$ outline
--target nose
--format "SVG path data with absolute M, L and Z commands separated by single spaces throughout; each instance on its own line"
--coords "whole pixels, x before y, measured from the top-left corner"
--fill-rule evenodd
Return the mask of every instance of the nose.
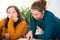
M 10 17 L 13 18 L 13 14 L 11 12 Z
M 13 15 L 13 13 L 10 14 Z

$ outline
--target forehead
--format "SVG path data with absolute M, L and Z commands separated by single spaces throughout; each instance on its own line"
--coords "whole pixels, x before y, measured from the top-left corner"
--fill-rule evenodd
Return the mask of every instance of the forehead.
M 31 9 L 32 14 L 40 14 L 41 12 L 36 9 Z
M 8 9 L 8 11 L 15 10 L 15 9 L 16 8 L 12 7 Z

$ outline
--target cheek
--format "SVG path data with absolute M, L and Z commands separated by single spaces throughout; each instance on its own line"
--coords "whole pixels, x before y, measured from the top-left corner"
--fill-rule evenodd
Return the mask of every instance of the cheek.
M 17 17 L 17 13 L 16 13 L 12 15 L 14 16 L 12 17 Z
M 40 14 L 37 16 L 41 17 L 43 15 Z
M 38 15 L 38 17 L 41 17 L 41 15 Z

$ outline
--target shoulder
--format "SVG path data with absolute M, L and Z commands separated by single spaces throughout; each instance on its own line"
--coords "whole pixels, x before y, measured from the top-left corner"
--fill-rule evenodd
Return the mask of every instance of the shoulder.
M 4 19 L 0 20 L 0 22 L 5 22 L 6 18 L 2 18 Z
M 23 25 L 28 23 L 25 22 L 27 21 L 22 20 L 24 21 L 22 21 L 18 24 L 23 24 Z
M 55 22 L 55 18 L 56 16 L 50 11 L 46 10 L 45 13 L 45 19 L 46 23 L 47 21 L 51 23 L 51 22 Z
M 46 17 L 47 16 L 54 16 L 53 12 L 49 11 L 50 10 L 45 10 Z

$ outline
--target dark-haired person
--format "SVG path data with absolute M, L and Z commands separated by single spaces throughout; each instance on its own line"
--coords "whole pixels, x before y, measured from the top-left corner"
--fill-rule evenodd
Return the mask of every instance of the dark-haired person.
M 60 30 L 60 19 L 56 17 L 53 13 L 47 10 L 46 9 L 46 1 L 44 0 L 40 0 L 40 2 L 38 1 L 33 3 L 31 7 L 31 12 L 32 12 L 30 16 L 30 30 L 26 36 L 27 38 L 27 40 L 32 40 L 32 38 L 42 39 L 47 40 L 53 39 L 56 40 L 56 38 L 59 36 L 60 32 L 59 34 Z M 38 26 L 42 29 L 43 33 L 41 34 L 35 34 L 36 30 L 36 26 Z
M 4 19 L 0 21 L 0 28 L 2 28 L 2 35 L 3 39 L 6 35 L 7 38 L 8 36 L 10 40 L 16 40 L 25 36 L 27 32 L 27 25 L 25 21 L 23 20 L 20 10 L 15 6 L 9 6 L 6 11 L 7 13 L 7 18 Z

